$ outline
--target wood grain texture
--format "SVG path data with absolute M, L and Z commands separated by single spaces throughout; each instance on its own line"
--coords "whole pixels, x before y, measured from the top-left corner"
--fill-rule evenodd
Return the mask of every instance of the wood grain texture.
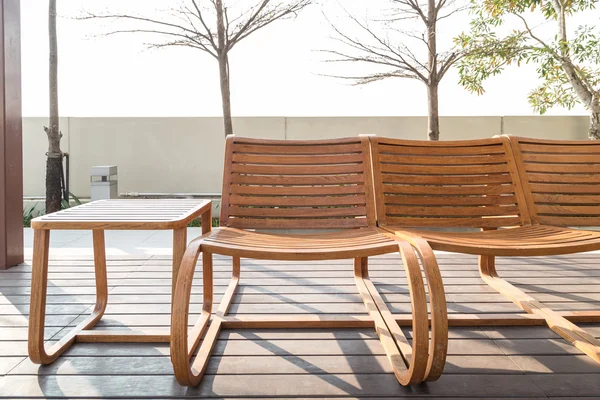
M 195 386 L 199 384 L 206 370 L 215 341 L 222 327 L 231 321 L 226 316 L 239 282 L 240 258 L 275 260 L 331 260 L 356 259 L 354 278 L 361 297 L 378 334 L 398 381 L 405 386 L 439 378 L 444 364 L 447 348 L 439 342 L 447 341 L 447 318 L 442 287 L 431 297 L 434 350 L 429 357 L 427 304 L 419 263 L 410 244 L 404 243 L 377 228 L 373 188 L 369 139 L 365 137 L 320 141 L 275 141 L 230 137 L 226 141 L 221 217 L 221 227 L 194 240 L 186 251 L 176 286 L 172 318 L 171 354 L 177 381 L 184 385 Z M 233 275 L 191 366 L 188 361 L 201 337 L 189 340 L 187 327 L 196 262 L 201 252 L 204 258 L 219 254 L 233 257 Z M 410 275 L 410 290 L 414 311 L 413 328 L 417 333 L 412 348 L 367 276 L 367 257 L 398 252 L 400 250 Z M 338 321 L 317 317 L 310 320 L 288 318 L 287 325 L 295 327 L 328 327 L 356 322 L 354 318 L 341 317 Z M 213 265 L 203 262 L 204 286 L 203 333 L 213 299 Z M 334 233 L 304 234 L 266 234 L 247 229 L 345 229 Z M 252 322 L 253 326 L 267 326 L 283 316 L 268 312 L 269 316 L 256 316 Z M 437 269 L 437 264 L 429 262 L 427 269 Z M 238 319 L 237 324 L 243 328 L 247 321 Z M 425 241 L 421 246 L 431 249 Z M 436 281 L 429 284 L 441 285 Z
M 94 261 L 96 288 L 96 303 L 90 315 L 85 318 L 67 334 L 65 335 L 47 351 L 45 347 L 44 334 L 46 318 L 45 318 L 48 264 L 49 240 L 50 232 L 46 230 L 34 230 L 34 262 L 32 263 L 31 308 L 29 322 L 28 350 L 30 358 L 33 362 L 40 364 L 48 364 L 53 362 L 75 342 L 76 336 L 80 331 L 92 328 L 102 317 L 106 308 L 108 297 L 104 232 L 100 230 L 93 230 Z
M 247 229 L 268 228 L 303 228 L 307 229 L 368 227 L 375 225 L 375 210 L 371 193 L 372 187 L 369 143 L 367 138 L 352 138 L 312 141 L 283 141 L 242 138 L 231 136 L 227 137 L 221 212 L 221 226 Z
M 538 224 L 568 227 L 569 226 L 600 226 L 600 208 L 597 201 L 600 194 L 600 187 L 598 177 L 600 170 L 600 146 L 593 141 L 568 141 L 556 140 L 552 141 L 515 137 L 510 136 L 510 140 L 519 166 L 519 173 L 527 198 L 527 203 L 533 222 Z
M 28 352 L 32 361 L 39 364 L 48 364 L 53 362 L 78 339 L 83 342 L 133 343 L 137 342 L 152 343 L 165 341 L 169 336 L 164 333 L 152 333 L 147 335 L 142 332 L 106 331 L 95 333 L 87 331 L 93 327 L 100 321 L 106 310 L 109 289 L 107 274 L 104 233 L 104 229 L 173 229 L 173 257 L 171 262 L 172 276 L 171 294 L 178 272 L 180 263 L 187 244 L 187 224 L 197 218 L 202 218 L 203 231 L 211 231 L 211 202 L 206 200 L 103 200 L 64 210 L 37 218 L 34 225 L 34 243 L 31 288 Z M 90 315 L 82 319 L 78 317 L 76 326 L 66 333 L 47 350 L 44 345 L 46 318 L 46 304 L 48 292 L 48 266 L 49 238 L 51 229 L 93 229 L 94 270 L 91 277 L 96 290 L 96 300 Z
M 113 230 L 174 229 L 186 227 L 191 221 L 200 217 L 211 205 L 210 200 L 183 199 L 142 199 L 138 200 L 122 199 L 113 199 L 109 200 L 99 200 L 35 218 L 31 222 L 31 228 L 36 229 L 108 229 Z
M 548 377 L 542 385 L 543 390 L 572 385 L 574 374 L 586 375 L 570 393 L 591 393 L 590 380 L 598 377 L 600 366 L 545 326 L 545 319 L 521 311 L 512 313 L 487 313 L 473 304 L 506 304 L 506 300 L 481 280 L 477 285 L 447 285 L 449 306 L 455 303 L 460 311 L 449 316 L 448 356 L 443 374 L 438 381 L 406 388 L 398 384 L 371 321 L 361 327 L 309 329 L 286 327 L 283 321 L 272 330 L 250 325 L 240 327 L 224 323 L 215 345 L 203 379 L 197 388 L 181 388 L 174 378 L 168 343 L 139 344 L 77 343 L 53 363 L 42 368 L 27 359 L 27 327 L 13 325 L 0 327 L 0 371 L 1 396 L 11 398 L 30 395 L 63 398 L 146 398 L 224 397 L 227 393 L 234 398 L 281 398 L 284 392 L 299 397 L 329 398 L 352 399 L 422 398 L 435 399 L 480 398 L 484 399 L 535 398 L 533 380 L 543 375 Z M 263 315 L 235 314 L 235 303 L 263 306 L 285 303 L 307 308 L 323 305 L 343 307 L 361 300 L 353 280 L 345 286 L 332 281 L 331 286 L 315 285 L 304 281 L 310 273 L 319 278 L 334 273 L 338 280 L 352 275 L 353 260 L 307 261 L 293 262 L 241 259 L 241 274 L 244 278 L 239 285 L 226 318 L 231 321 L 267 318 Z M 109 257 L 107 261 L 108 276 L 114 275 L 115 286 L 110 292 L 110 302 L 103 318 L 90 334 L 117 329 L 127 332 L 138 330 L 149 335 L 157 331 L 170 332 L 170 256 L 138 257 L 134 260 Z M 534 280 L 518 287 L 553 306 L 557 298 L 576 303 L 581 297 L 598 293 L 585 290 L 587 275 L 593 276 L 597 263 L 597 252 L 568 256 L 525 258 L 497 258 L 497 269 L 502 276 L 541 276 L 547 273 L 553 280 L 553 285 L 537 285 Z M 72 291 L 77 286 L 56 286 L 53 282 L 61 270 L 68 274 L 63 283 L 94 270 L 93 259 L 75 256 L 70 259 L 50 261 L 48 305 L 80 304 L 85 307 L 95 304 L 94 286 L 86 296 Z M 370 257 L 368 274 L 390 309 L 409 301 L 407 283 L 385 284 L 388 279 L 405 275 L 400 254 Z M 475 256 L 447 253 L 436 253 L 442 277 L 472 276 L 477 261 Z M 164 278 L 162 286 L 138 287 L 138 292 L 129 291 L 127 275 L 137 271 L 149 278 Z M 231 278 L 232 258 L 214 255 L 214 277 Z M 412 315 L 394 315 L 407 338 L 411 340 Z M 276 287 L 262 285 L 262 280 L 270 274 L 284 278 L 295 284 Z M 32 267 L 30 263 L 0 273 L 0 280 L 10 279 L 10 275 L 29 274 Z M 135 326 L 127 326 L 122 312 L 132 312 L 141 305 L 149 308 L 142 315 L 132 314 L 138 320 Z M 287 319 L 332 318 L 337 309 L 332 308 L 321 314 L 287 315 Z M 57 326 L 46 329 L 47 341 L 60 329 L 67 330 L 76 313 Z M 195 287 L 190 302 L 200 310 L 202 302 L 201 280 Z M 600 336 L 600 324 L 581 326 L 596 337 Z M 454 327 L 454 317 L 473 322 L 474 326 Z M 228 287 L 215 285 L 215 305 Z M 0 323 L 12 321 L 15 315 L 7 315 L 0 308 Z M 503 326 L 524 320 L 536 323 L 530 326 Z M 11 287 L 0 287 L 0 292 L 9 303 L 15 298 L 4 292 Z M 558 272 L 579 272 L 566 281 Z M 52 319 L 71 310 L 54 309 Z M 344 384 L 349 379 L 355 379 L 356 386 Z M 277 385 L 265 384 L 265 379 L 277 381 Z M 478 322 L 497 326 L 478 327 Z M 203 276 L 199 263 L 196 275 Z M 213 385 L 216 379 L 222 382 L 218 388 Z M 124 308 L 110 309 L 117 303 Z M 189 328 L 196 322 L 194 313 Z M 26 322 L 26 315 L 18 315 Z
M 0 32 L 1 36 L 0 65 L 0 146 L 0 209 L 0 270 L 11 268 L 23 262 L 24 258 L 24 241 L 22 213 L 23 213 L 23 149 L 21 63 L 21 0 L 4 0 L 0 5 Z
M 523 195 L 519 188 L 519 181 L 515 161 L 511 155 L 508 140 L 504 138 L 464 141 L 429 142 L 371 137 L 372 155 L 374 170 L 375 193 L 378 212 L 378 222 L 380 226 L 417 227 L 492 227 L 521 225 L 529 222 Z
M 586 147 L 584 143 L 556 141 L 541 141 L 503 136 L 482 140 L 433 143 L 371 137 L 379 225 L 404 240 L 425 240 L 433 249 L 479 255 L 479 270 L 483 280 L 528 313 L 543 317 L 550 328 L 600 364 L 600 341 L 559 314 L 500 277 L 495 268 L 495 256 L 536 256 L 578 253 L 600 249 L 600 233 L 567 228 L 576 224 L 593 225 L 600 208 L 585 199 L 585 195 L 600 195 L 600 185 L 585 178 L 598 172 L 600 148 L 597 143 Z M 482 228 L 482 232 L 453 232 L 417 229 L 412 227 L 444 228 L 455 227 Z M 443 149 L 451 148 L 452 157 L 442 157 Z M 568 202 L 562 205 L 558 196 L 568 195 Z M 504 198 L 502 202 L 490 201 L 497 197 Z M 417 202 L 421 195 L 424 202 Z

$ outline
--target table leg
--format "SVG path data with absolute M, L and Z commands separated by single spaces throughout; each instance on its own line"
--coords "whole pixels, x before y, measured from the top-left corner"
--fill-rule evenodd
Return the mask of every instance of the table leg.
M 107 270 L 106 259 L 106 249 L 104 231 L 102 230 L 93 230 L 94 263 L 96 286 L 96 303 L 92 315 L 99 315 L 98 321 L 102 316 L 106 308 L 108 300 Z M 84 329 L 90 329 L 97 321 L 83 328 Z
M 48 363 L 47 357 L 44 347 L 45 318 L 47 287 L 48 267 L 49 237 L 50 232 L 46 230 L 34 230 L 34 236 L 32 268 L 30 304 L 29 326 L 28 337 L 28 352 L 31 359 L 34 363 L 43 364 Z
M 187 226 L 182 228 L 174 229 L 173 232 L 173 255 L 172 278 L 172 305 L 173 303 L 173 297 L 174 293 L 180 266 L 182 260 L 187 246 Z
M 45 316 L 48 275 L 49 230 L 34 230 L 34 244 L 32 268 L 32 278 L 28 343 L 28 351 L 32 362 L 40 364 L 50 364 L 62 354 L 75 342 L 77 334 L 83 330 L 92 328 L 103 316 L 107 303 L 108 295 L 105 252 L 104 231 L 100 230 L 93 230 L 94 257 L 96 284 L 96 303 L 93 312 L 47 351 L 44 344 Z
M 202 215 L 201 219 L 202 233 L 203 234 L 205 234 L 211 231 L 212 227 L 212 209 L 208 208 Z

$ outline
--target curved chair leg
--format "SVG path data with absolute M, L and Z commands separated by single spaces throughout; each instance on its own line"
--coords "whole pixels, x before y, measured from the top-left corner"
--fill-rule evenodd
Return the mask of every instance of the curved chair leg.
M 201 315 L 188 336 L 189 303 L 196 263 L 202 250 L 203 236 L 191 242 L 188 246 L 182 259 L 174 292 L 171 323 L 170 353 L 176 379 L 180 384 L 189 386 L 198 384 L 203 376 L 204 370 L 198 371 L 190 367 L 189 360 L 207 327 L 209 322 L 212 310 L 213 294 L 212 254 L 204 252 L 202 257 L 203 265 L 203 305 Z
M 227 314 L 230 304 L 232 298 L 236 290 L 239 283 L 241 263 L 240 257 L 233 257 L 232 268 L 232 278 L 216 313 L 217 317 L 223 317 Z
M 96 301 L 93 312 L 47 351 L 44 344 L 45 316 L 48 274 L 49 230 L 34 230 L 34 244 L 32 268 L 32 276 L 28 341 L 28 352 L 32 362 L 45 365 L 53 362 L 75 342 L 76 336 L 80 331 L 92 328 L 102 317 L 106 308 L 108 296 L 105 249 L 104 230 L 93 230 L 94 259 L 96 288 Z
M 429 348 L 429 355 L 427 369 L 425 376 L 425 381 L 435 381 L 441 376 L 446 362 L 448 343 L 448 320 L 446 298 L 442 279 L 434 252 L 428 242 L 422 238 L 411 234 L 396 234 L 388 234 L 389 237 L 399 240 L 399 243 L 406 242 L 410 244 L 419 256 L 427 281 L 427 285 L 431 308 L 431 342 Z
M 196 376 L 192 382 L 192 385 L 197 385 L 202 378 L 207 367 L 213 349 L 224 322 L 225 315 L 227 314 L 230 304 L 239 282 L 240 261 L 240 257 L 233 257 L 233 265 L 232 278 L 217 310 L 215 315 L 212 320 L 192 365 L 191 370 Z M 188 359 L 191 358 L 203 332 L 199 332 L 199 335 L 194 339 L 188 340 Z M 202 267 L 206 269 L 206 264 Z M 211 270 L 212 268 L 212 260 L 211 262 Z
M 427 370 L 425 377 L 425 381 L 434 381 L 438 379 L 443 372 L 446 360 L 448 345 L 448 321 L 446 297 L 443 282 L 437 261 L 432 249 L 428 243 L 421 238 L 416 237 L 409 241 L 409 242 L 420 256 L 421 262 L 426 276 L 428 292 L 430 300 L 431 324 L 431 341 L 429 351 L 429 356 Z
M 419 383 L 424 380 L 428 362 L 428 318 L 426 297 L 424 285 L 418 261 L 413 250 L 410 245 L 404 242 L 399 242 L 399 250 L 402 257 L 405 270 L 407 275 L 413 313 L 412 314 L 413 342 L 411 346 L 375 287 L 368 277 L 368 263 L 366 258 L 355 259 L 355 280 L 366 307 L 374 321 L 377 332 L 399 382 L 403 385 L 410 385 Z
M 576 325 L 572 323 L 557 313 L 533 298 L 503 279 L 499 277 L 495 267 L 495 256 L 479 256 L 479 268 L 482 279 L 489 285 L 509 299 L 518 306 L 529 313 L 539 315 L 545 318 L 548 326 L 566 340 L 589 356 L 600 364 L 600 341 Z
M 240 257 L 233 257 L 232 279 L 215 315 L 211 320 L 213 297 L 213 279 L 212 254 L 202 251 L 202 237 L 191 242 L 183 257 L 176 286 L 171 323 L 171 357 L 177 381 L 182 385 L 195 386 L 201 381 L 209 361 L 210 355 L 214 347 L 233 296 L 239 282 L 240 270 Z M 187 327 L 189 312 L 189 303 L 195 267 L 200 253 L 202 253 L 203 271 L 203 306 L 202 313 L 189 335 Z M 190 367 L 190 360 L 205 331 L 207 332 Z

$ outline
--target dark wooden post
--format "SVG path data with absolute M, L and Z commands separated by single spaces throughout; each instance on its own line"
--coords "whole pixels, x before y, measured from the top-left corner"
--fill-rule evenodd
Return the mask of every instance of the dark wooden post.
M 0 0 L 0 174 L 0 269 L 6 269 L 24 261 L 23 230 L 23 184 L 22 145 L 21 79 L 20 19 L 20 0 Z

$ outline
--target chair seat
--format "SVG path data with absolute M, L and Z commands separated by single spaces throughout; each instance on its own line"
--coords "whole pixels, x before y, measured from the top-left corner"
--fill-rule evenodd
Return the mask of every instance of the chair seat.
M 245 258 L 286 260 L 309 260 L 342 259 L 373 256 L 398 251 L 398 242 L 382 229 L 374 228 L 351 229 L 332 232 L 313 234 L 279 234 L 263 233 L 233 228 L 224 227 L 215 229 L 203 237 L 202 248 L 211 253 L 234 256 Z
M 532 256 L 568 254 L 587 251 L 600 250 L 600 232 L 540 225 L 532 225 L 513 228 L 472 232 L 442 232 L 385 227 L 386 230 L 396 233 L 399 237 L 413 235 L 417 235 L 427 240 L 433 249 L 452 252 L 458 252 L 468 254 L 506 256 Z

